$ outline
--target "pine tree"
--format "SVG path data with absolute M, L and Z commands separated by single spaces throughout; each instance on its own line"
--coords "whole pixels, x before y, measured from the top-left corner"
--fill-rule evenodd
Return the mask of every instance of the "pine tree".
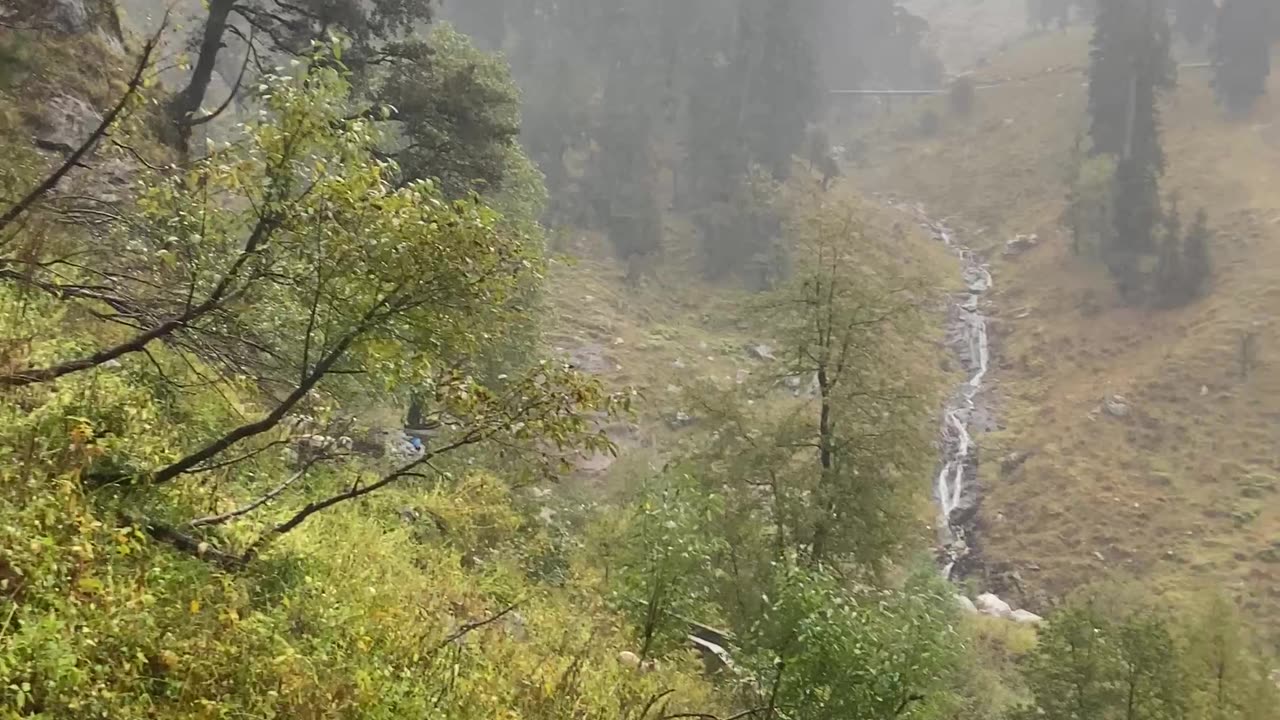
M 1246 114 L 1265 92 L 1270 70 L 1270 44 L 1272 40 L 1273 0 L 1225 0 L 1218 14 L 1217 31 L 1213 47 L 1214 75 L 1213 85 L 1220 101 L 1227 109 L 1236 114 Z
M 1173 68 L 1169 55 L 1169 30 L 1162 0 L 1101 0 L 1095 22 L 1089 77 L 1090 136 L 1093 143 L 1093 152 L 1110 154 L 1122 159 L 1131 156 L 1141 157 L 1144 163 L 1163 169 L 1163 155 L 1159 145 L 1158 95 L 1174 84 Z
M 1200 208 L 1185 239 L 1182 263 L 1184 267 L 1186 289 L 1189 299 L 1203 294 L 1208 285 L 1212 274 L 1212 266 L 1209 246 L 1212 239 L 1212 232 L 1208 226 L 1207 212 Z
M 1183 238 L 1177 200 L 1175 196 L 1164 217 L 1164 230 L 1155 277 L 1156 290 L 1159 301 L 1165 305 L 1176 305 L 1183 301 L 1186 293 L 1186 275 L 1183 260 Z
M 1115 235 L 1101 253 L 1125 298 L 1134 299 L 1142 292 L 1141 255 L 1150 251 L 1154 243 L 1153 233 L 1160 217 L 1159 180 L 1164 168 L 1164 156 L 1160 141 L 1158 95 L 1173 84 L 1172 64 L 1169 57 L 1170 33 L 1164 5 L 1157 0 L 1104 0 L 1100 4 L 1092 43 L 1089 92 L 1092 149 L 1095 154 L 1108 154 L 1117 157 L 1114 212 Z
M 1175 27 L 1178 32 L 1188 44 L 1194 47 L 1200 47 L 1204 40 L 1208 29 L 1216 11 L 1216 6 L 1214 0 L 1176 0 L 1175 11 Z

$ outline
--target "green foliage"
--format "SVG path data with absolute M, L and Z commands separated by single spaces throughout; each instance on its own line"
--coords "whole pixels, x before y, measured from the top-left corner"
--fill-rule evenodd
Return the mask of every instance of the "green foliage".
M 720 497 L 707 493 L 688 476 L 660 477 L 648 484 L 638 499 L 620 543 L 618 584 L 621 603 L 634 618 L 640 634 L 639 655 L 642 659 L 669 654 L 687 641 L 687 618 L 706 617 L 714 581 L 713 558 L 724 551 L 723 539 L 707 530 L 719 523 L 723 515 Z
M 1115 196 L 1114 188 L 1116 163 L 1114 157 L 1107 155 L 1098 155 L 1081 159 L 1073 174 L 1071 190 L 1068 198 L 1067 221 L 1072 233 L 1072 253 L 1098 258 L 1113 241 L 1115 230 L 1113 220 Z
M 473 191 L 488 196 L 503 191 L 506 178 L 518 170 L 521 152 L 515 142 L 520 130 L 519 96 L 504 61 L 474 48 L 467 38 L 446 25 L 436 25 L 425 40 L 399 47 L 401 56 L 377 82 L 374 99 L 386 105 L 399 125 L 398 141 L 391 150 L 407 180 L 434 179 L 448 198 L 463 198 Z
M 1026 676 L 1034 701 L 1024 716 L 1057 719 L 1091 718 L 1124 720 L 1188 718 L 1252 718 L 1274 713 L 1280 694 L 1266 677 L 1260 655 L 1242 640 L 1240 620 L 1229 603 L 1217 596 L 1204 607 L 1204 615 L 1172 614 L 1112 591 L 1075 600 L 1053 614 L 1029 660 Z
M 950 698 L 941 689 L 960 656 L 960 641 L 951 624 L 954 604 L 943 582 L 926 574 L 912 579 L 902 590 L 847 591 L 837 579 L 825 573 L 793 567 L 780 571 L 781 577 L 765 591 L 769 596 L 765 610 L 743 638 L 750 668 L 761 683 L 762 706 L 776 709 L 786 717 L 807 718 L 841 717 L 868 720 L 935 717 L 946 711 Z

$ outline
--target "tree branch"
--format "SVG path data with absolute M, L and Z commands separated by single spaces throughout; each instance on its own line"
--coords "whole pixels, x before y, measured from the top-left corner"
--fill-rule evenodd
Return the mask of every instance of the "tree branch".
M 439 643 L 426 653 L 424 657 L 430 657 L 444 648 L 468 634 L 474 631 L 496 622 L 512 612 L 527 601 L 528 597 L 523 597 L 496 613 L 482 620 L 466 623 Z
M 63 162 L 57 169 L 0 217 L 0 231 L 2 231 L 43 197 L 55 188 L 58 184 L 92 149 L 108 131 L 141 87 L 153 53 L 168 22 L 167 11 L 159 28 L 145 44 L 140 59 L 123 95 L 90 135 Z

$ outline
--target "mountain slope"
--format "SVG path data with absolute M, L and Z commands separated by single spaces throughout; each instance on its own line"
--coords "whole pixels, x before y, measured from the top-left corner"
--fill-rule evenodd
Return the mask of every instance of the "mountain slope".
M 862 138 L 871 154 L 861 174 L 867 184 L 925 201 L 936 213 L 953 213 L 991 260 L 996 278 L 997 391 L 1004 429 L 984 438 L 982 533 L 992 582 L 1042 600 L 1104 575 L 1141 578 L 1175 591 L 1222 584 L 1259 615 L 1280 609 L 1280 462 L 1274 452 L 1280 408 L 1280 365 L 1273 360 L 1280 332 L 1272 316 L 1280 295 L 1274 279 L 1280 266 L 1280 125 L 1280 82 L 1250 118 L 1230 123 L 1215 106 L 1205 70 L 1187 69 L 1163 106 L 1169 167 L 1163 187 L 1180 195 L 1184 213 L 1204 206 L 1215 229 L 1213 289 L 1208 296 L 1182 309 L 1160 310 L 1122 306 L 1101 264 L 1072 256 L 1069 236 L 1061 224 L 1074 139 L 1084 126 L 1087 32 L 1078 30 L 1028 41 L 977 73 L 977 82 L 999 85 L 979 90 L 972 117 L 949 117 L 941 103 L 898 110 Z M 1006 241 L 1021 233 L 1039 235 L 1038 246 L 1014 257 L 1003 254 Z M 929 110 L 943 116 L 939 135 L 925 138 L 910 129 Z M 1123 395 L 1132 412 L 1120 419 L 1098 411 L 1105 395 Z M 1244 378 L 1240 364 L 1242 342 L 1252 335 L 1259 362 Z M 1029 454 L 1024 464 L 1000 462 L 1012 453 Z

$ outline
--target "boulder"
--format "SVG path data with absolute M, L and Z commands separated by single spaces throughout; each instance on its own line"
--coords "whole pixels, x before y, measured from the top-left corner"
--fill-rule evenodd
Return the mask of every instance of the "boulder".
M 1038 625 L 1044 621 L 1042 617 L 1024 609 L 1013 610 L 1010 616 L 1012 620 L 1020 624 Z
M 773 349 L 769 345 L 762 343 L 757 343 L 746 346 L 746 351 L 749 357 L 762 361 L 772 361 L 776 360 Z
M 1006 455 L 1001 459 L 1000 468 L 1001 476 L 1006 477 L 1019 469 L 1031 457 L 1032 453 L 1028 451 L 1015 451 Z
M 57 94 L 45 101 L 40 118 L 41 131 L 36 134 L 35 141 L 40 148 L 68 154 L 76 150 L 102 122 L 102 117 L 93 107 L 83 100 L 64 94 Z
M 983 593 L 976 598 L 975 604 L 979 612 L 988 616 L 997 617 L 1008 619 L 1012 617 L 1012 609 L 1009 604 L 1001 599 L 993 593 Z
M 1026 235 L 1020 234 L 1007 241 L 1005 247 L 1003 255 L 1012 256 L 1020 254 L 1035 247 L 1039 241 L 1037 234 L 1030 234 Z
M 629 651 L 621 651 L 617 657 L 618 662 L 622 665 L 630 668 L 637 669 L 641 666 L 641 661 L 638 655 Z
M 88 32 L 91 28 L 91 18 L 83 0 L 50 0 L 50 5 L 48 11 L 48 18 L 56 31 L 68 34 Z
M 1103 408 L 1107 414 L 1115 418 L 1123 418 L 1128 417 L 1131 411 L 1130 407 L 1124 396 L 1118 395 L 1109 395 L 1104 399 Z
M 963 595 L 956 595 L 955 598 L 957 603 L 962 610 L 970 614 L 978 614 L 978 609 L 972 600 Z

